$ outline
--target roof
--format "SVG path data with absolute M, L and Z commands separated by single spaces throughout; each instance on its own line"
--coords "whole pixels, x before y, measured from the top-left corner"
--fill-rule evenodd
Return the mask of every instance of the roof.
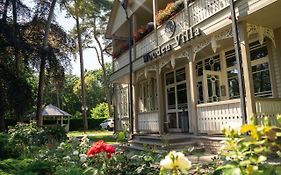
M 42 109 L 42 116 L 71 116 L 70 114 L 53 105 L 51 104 L 50 104 L 46 106 Z

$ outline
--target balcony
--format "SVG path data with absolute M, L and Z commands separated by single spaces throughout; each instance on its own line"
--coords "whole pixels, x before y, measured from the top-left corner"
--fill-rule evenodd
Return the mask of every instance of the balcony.
M 221 11 L 230 5 L 228 0 L 212 0 L 208 1 L 204 0 L 196 0 L 190 4 L 189 3 L 188 9 L 184 9 L 171 18 L 176 24 L 176 29 L 174 35 L 175 36 L 180 33 L 183 29 L 188 23 L 187 19 L 190 18 L 190 26 L 195 26 Z M 133 52 L 135 51 L 137 53 L 133 53 L 134 68 L 139 68 L 144 65 L 142 65 L 143 60 L 139 58 L 148 53 L 154 50 L 158 46 L 160 46 L 165 43 L 171 40 L 171 38 L 165 34 L 165 21 L 163 25 L 157 27 L 157 31 L 153 31 L 136 43 L 134 46 Z M 116 72 L 124 67 L 129 64 L 129 54 L 128 50 L 121 54 L 121 55 L 114 59 L 113 64 L 114 72 Z

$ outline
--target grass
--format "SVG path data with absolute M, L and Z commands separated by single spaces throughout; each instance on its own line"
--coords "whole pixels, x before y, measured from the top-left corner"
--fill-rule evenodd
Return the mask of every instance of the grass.
M 80 131 L 73 131 L 68 133 L 67 135 L 69 136 L 76 137 L 83 136 L 87 135 L 90 140 L 91 141 L 95 142 L 99 140 L 103 140 L 108 143 L 111 144 L 118 144 L 118 142 L 117 142 L 115 137 L 114 139 L 113 133 L 112 131 L 102 130 L 98 130 L 100 131 L 89 131 L 85 133 Z

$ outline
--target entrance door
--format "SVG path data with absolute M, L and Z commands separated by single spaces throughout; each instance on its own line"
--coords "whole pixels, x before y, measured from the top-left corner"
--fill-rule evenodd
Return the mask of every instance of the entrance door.
M 204 91 L 204 98 L 206 103 L 212 102 L 216 102 L 221 101 L 221 73 L 218 71 L 212 71 L 204 70 L 203 75 L 204 83 L 203 81 Z
M 188 111 L 187 90 L 186 79 L 185 68 L 181 68 L 181 69 L 167 73 L 165 77 L 166 83 L 166 102 L 168 130 L 168 131 L 173 132 L 189 131 L 188 130 Z

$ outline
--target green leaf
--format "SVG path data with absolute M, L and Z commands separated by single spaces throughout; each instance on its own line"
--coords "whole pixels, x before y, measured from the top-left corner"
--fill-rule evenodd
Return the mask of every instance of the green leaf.
M 242 161 L 238 164 L 241 166 L 246 166 L 252 163 L 251 162 L 250 160 L 245 160 L 243 161 Z
M 264 151 L 265 149 L 262 147 L 257 147 L 259 148 L 254 148 L 254 150 L 256 153 L 260 153 Z
M 225 169 L 223 170 L 224 174 L 225 175 L 242 175 L 242 173 L 240 169 L 241 168 L 231 168 L 229 169 Z
M 228 164 L 221 166 L 217 167 L 216 171 L 217 170 L 230 169 L 234 168 L 237 166 L 233 164 Z

